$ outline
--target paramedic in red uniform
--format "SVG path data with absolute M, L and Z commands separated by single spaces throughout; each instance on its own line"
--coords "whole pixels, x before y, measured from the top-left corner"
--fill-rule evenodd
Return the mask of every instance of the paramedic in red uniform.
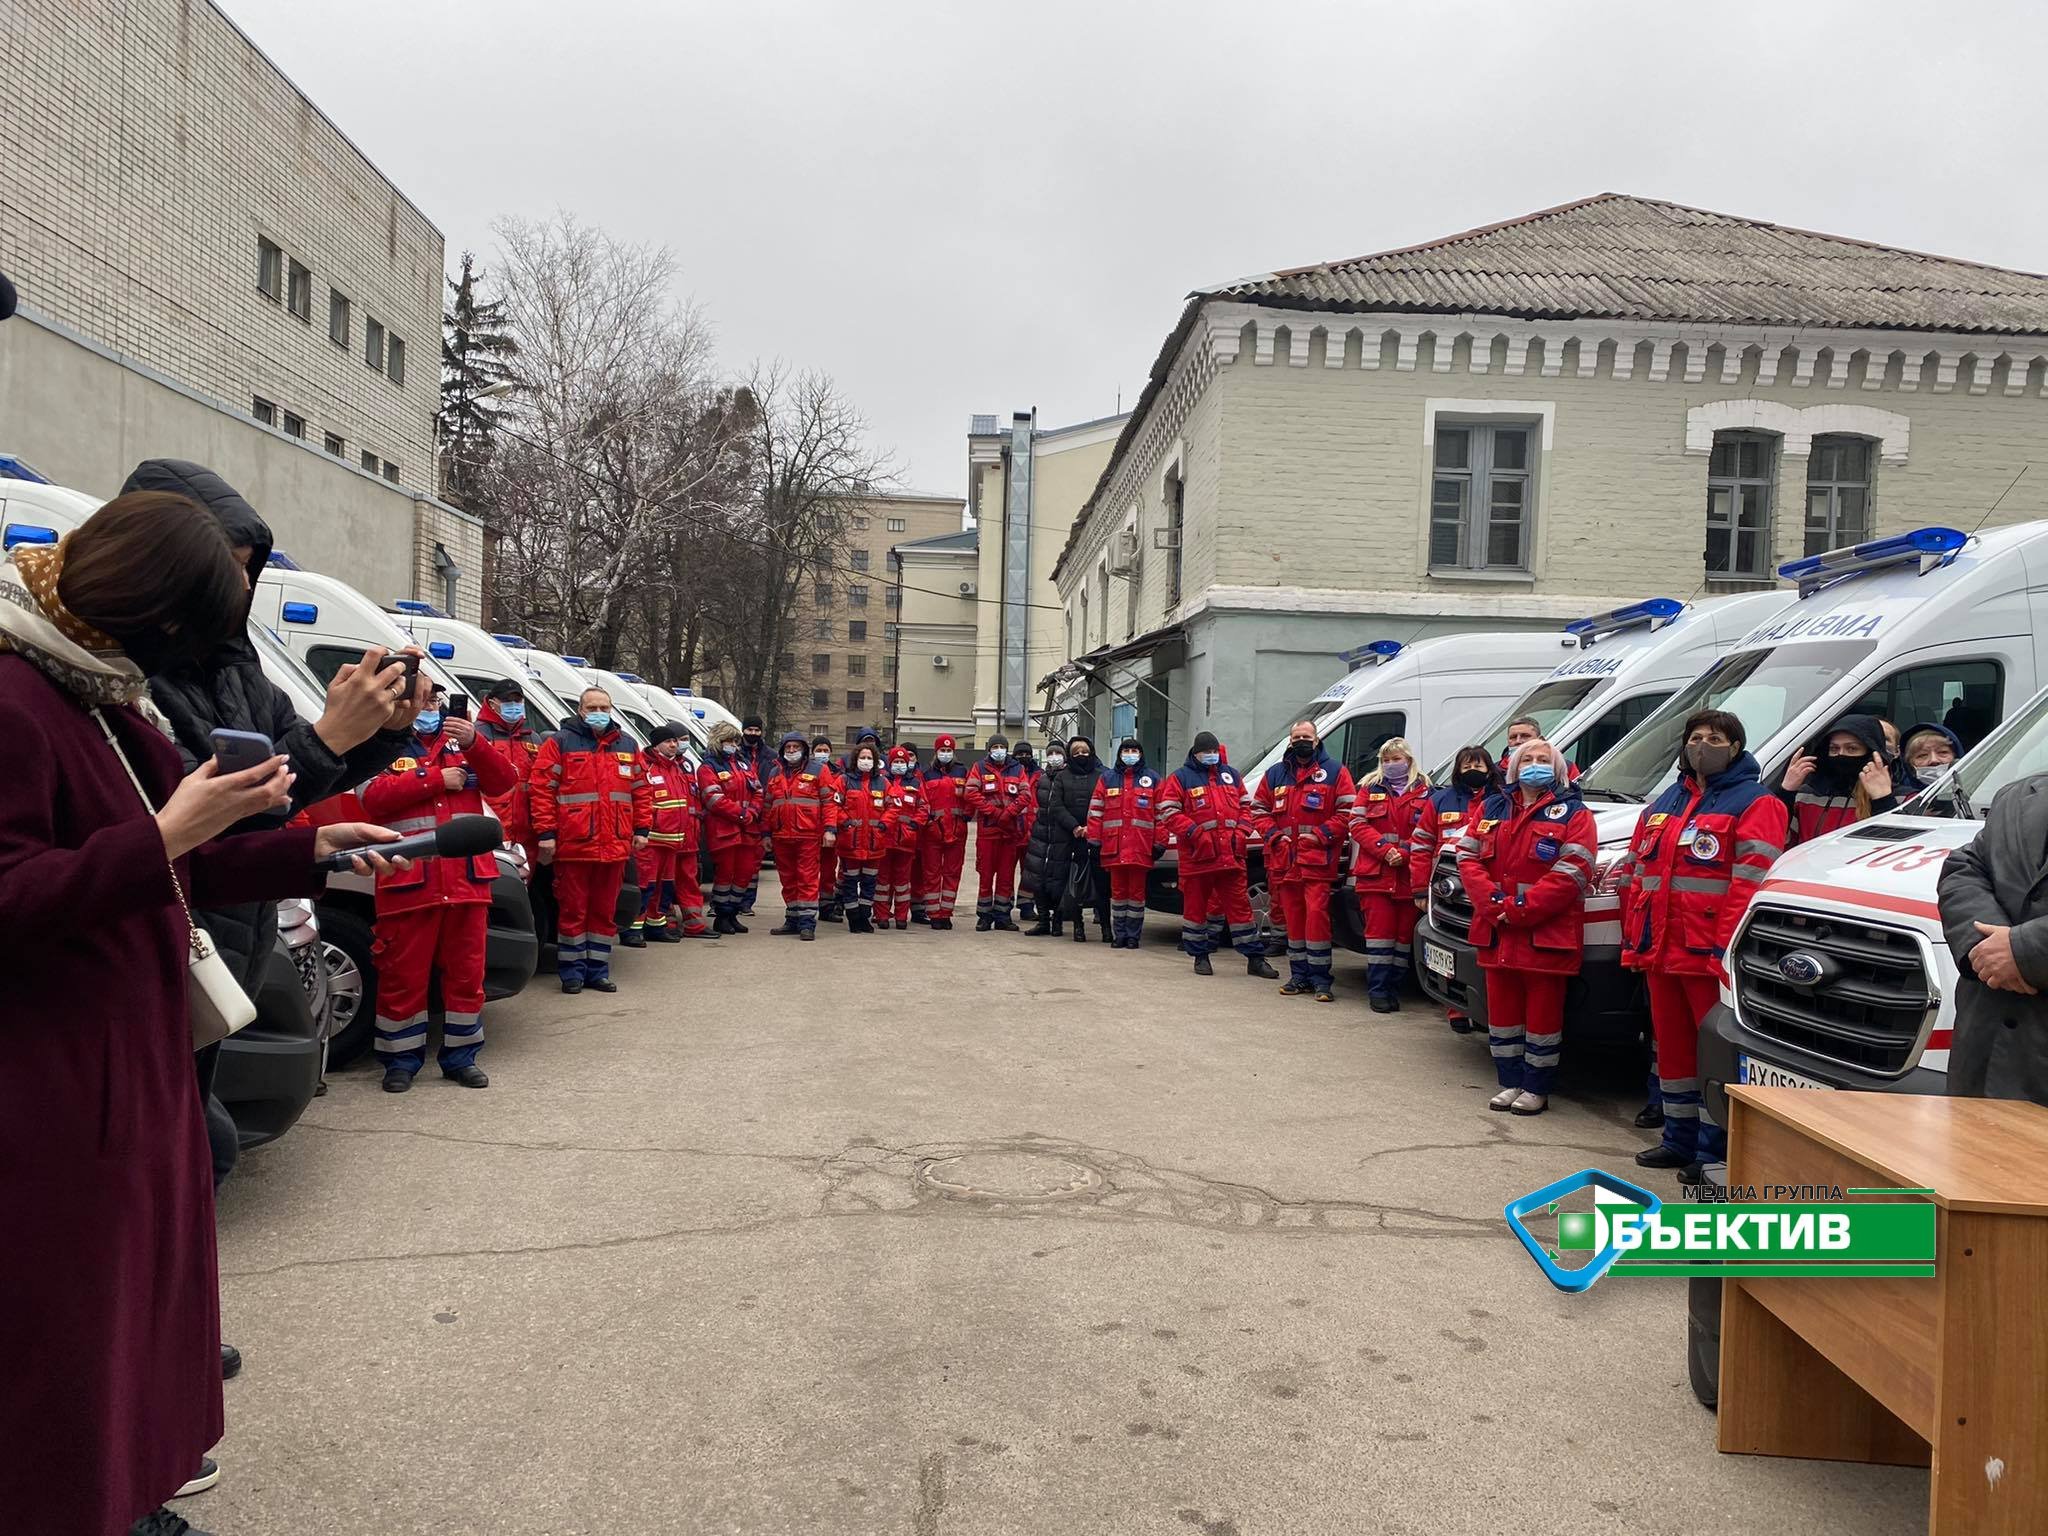
M 1012 914 L 1019 849 L 1018 828 L 1029 804 L 1024 772 L 1009 755 L 1007 738 L 999 734 L 990 736 L 983 758 L 974 765 L 965 781 L 965 800 L 976 827 L 975 856 L 978 878 L 977 931 L 1017 930 Z
M 1019 741 L 1013 749 L 1012 758 L 1026 786 L 1021 798 L 1023 803 L 1015 830 L 1015 855 L 1011 877 L 1018 908 L 1017 915 L 1020 922 L 1035 922 L 1039 920 L 1034 891 L 1023 877 L 1024 862 L 1036 816 L 1038 789 L 1042 771 L 1034 746 L 1029 741 Z
M 763 789 L 764 824 L 772 840 L 778 876 L 784 897 L 785 921 L 771 933 L 815 941 L 818 917 L 821 853 L 836 842 L 839 776 L 828 761 L 813 761 L 809 740 L 798 731 L 782 737 L 776 766 Z
M 889 749 L 887 756 L 887 823 L 885 849 L 877 871 L 877 928 L 906 930 L 910 925 L 920 836 L 928 816 L 914 748 L 900 744 Z
M 966 833 L 970 817 L 967 796 L 968 769 L 956 761 L 956 738 L 942 734 L 935 738 L 932 763 L 921 774 L 921 785 L 929 816 L 920 837 L 919 860 L 924 889 L 919 895 L 932 929 L 943 931 L 951 930 L 965 854 Z
M 854 749 L 847 771 L 841 777 L 838 789 L 838 829 L 833 846 L 838 855 L 839 882 L 838 897 L 850 933 L 873 933 L 881 862 L 891 842 L 888 775 L 883 771 L 879 744 L 865 733 Z
M 1414 863 L 1411 853 L 1415 829 L 1428 802 L 1429 780 L 1417 765 L 1413 749 L 1405 739 L 1394 736 L 1379 747 L 1377 767 L 1359 787 L 1349 831 L 1356 850 L 1352 871 L 1366 949 L 1368 1000 L 1373 1012 L 1388 1013 L 1399 1010 L 1399 990 L 1409 974 L 1413 933 L 1417 917 L 1413 893 L 1427 890 L 1430 865 Z
M 1182 948 L 1193 957 L 1195 974 L 1213 975 L 1210 955 L 1225 941 L 1247 959 L 1247 974 L 1277 980 L 1277 974 L 1264 958 L 1264 948 L 1249 901 L 1246 870 L 1251 819 L 1241 778 L 1228 764 L 1218 738 L 1207 730 L 1196 735 L 1185 763 L 1162 784 L 1159 800 L 1160 821 L 1177 845 L 1178 877 L 1183 903 Z
M 1355 800 L 1355 786 L 1347 769 L 1322 750 L 1313 722 L 1302 720 L 1290 727 L 1288 749 L 1255 786 L 1251 803 L 1254 823 L 1262 835 L 1269 887 L 1283 915 L 1291 974 L 1280 990 L 1287 997 L 1313 993 L 1318 1002 L 1334 1002 L 1329 906 L 1340 853 Z
M 1442 850 L 1456 844 L 1468 822 L 1477 819 L 1487 797 L 1504 792 L 1499 766 L 1486 747 L 1470 744 L 1457 752 L 1450 783 L 1432 786 L 1427 793 L 1410 840 L 1411 891 L 1419 914 L 1427 909 L 1430 888 Z M 1473 1029 L 1469 1016 L 1457 1008 L 1448 1008 L 1447 1017 L 1451 1030 L 1468 1035 Z
M 509 792 L 486 797 L 488 804 L 501 823 L 505 841 L 517 845 L 531 865 L 535 853 L 530 806 L 530 781 L 532 764 L 543 740 L 527 721 L 524 691 L 517 682 L 507 679 L 494 684 L 480 707 L 474 724 L 476 733 L 492 745 L 518 771 L 518 782 Z
M 431 858 L 379 877 L 376 890 L 375 956 L 378 985 L 374 1044 L 385 1069 L 382 1086 L 386 1092 L 405 1092 L 424 1063 L 430 985 L 438 974 L 444 1018 L 438 1064 L 444 1076 L 470 1089 L 487 1087 L 489 1079 L 475 1060 L 481 1047 L 486 938 L 492 886 L 499 872 L 495 852 L 465 858 Z M 418 714 L 408 750 L 358 792 L 367 816 L 405 835 L 429 831 L 457 816 L 484 814 L 486 797 L 507 797 L 516 789 L 519 770 L 466 719 L 447 715 L 438 689 L 431 705 Z
M 644 758 L 653 814 L 649 843 L 638 856 L 638 881 L 643 893 L 642 911 L 635 926 L 642 942 L 668 943 L 709 936 L 699 875 L 700 819 L 695 775 L 681 754 L 687 734 L 682 726 L 666 722 L 653 728 Z
M 743 743 L 742 732 L 723 722 L 709 731 L 710 756 L 697 770 L 698 789 L 705 820 L 705 835 L 713 863 L 712 907 L 714 915 L 712 932 L 722 935 L 743 934 L 749 930 L 737 920 L 746 907 L 762 858 L 762 786 Z
M 1565 761 L 1555 747 L 1539 737 L 1517 748 L 1509 761 L 1506 793 L 1489 800 L 1458 842 L 1459 874 L 1475 910 L 1470 935 L 1486 975 L 1489 1037 L 1499 1088 L 1487 1107 L 1520 1115 L 1541 1114 L 1546 1108 L 1560 1055 L 1565 991 L 1581 964 L 1584 901 L 1593 888 L 1598 833 L 1595 819 L 1567 778 Z
M 839 871 L 839 850 L 836 842 L 820 846 L 819 915 L 824 921 L 839 922 L 844 918 L 838 889 Z M 845 765 L 836 759 L 829 734 L 821 733 L 810 738 L 811 760 L 836 791 L 844 775 Z
M 1725 1133 L 1702 1118 L 1697 1046 L 1700 1029 L 1725 977 L 1725 953 L 1737 925 L 1787 841 L 1788 807 L 1763 784 L 1739 717 L 1719 710 L 1695 712 L 1686 722 L 1679 779 L 1645 809 L 1615 874 L 1621 890 L 1622 963 L 1645 974 L 1656 1046 L 1656 1063 L 1664 1117 L 1661 1143 L 1636 1155 L 1641 1167 L 1678 1169 L 1725 1156 Z
M 610 974 L 611 944 L 616 935 L 616 911 L 627 859 L 648 844 L 652 821 L 652 802 L 641 753 L 613 722 L 611 698 L 605 689 L 593 687 L 579 695 L 578 715 L 545 742 L 536 757 L 531 781 L 533 818 L 540 863 L 552 865 L 558 920 L 558 972 L 564 993 L 617 992 Z
M 1133 737 L 1120 742 L 1115 761 L 1099 776 L 1092 795 L 1086 827 L 1087 840 L 1095 849 L 1110 883 L 1111 947 L 1135 950 L 1140 948 L 1146 907 L 1146 883 L 1161 833 L 1159 822 L 1159 779 L 1144 762 L 1142 744 Z

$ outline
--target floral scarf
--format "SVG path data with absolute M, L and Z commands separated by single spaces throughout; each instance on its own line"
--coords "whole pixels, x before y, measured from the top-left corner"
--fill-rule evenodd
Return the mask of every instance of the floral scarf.
M 69 535 L 55 547 L 25 546 L 14 551 L 0 568 L 0 652 L 10 652 L 29 662 L 87 708 L 144 702 L 146 679 L 139 667 L 125 656 L 118 643 L 64 608 L 57 590 Z

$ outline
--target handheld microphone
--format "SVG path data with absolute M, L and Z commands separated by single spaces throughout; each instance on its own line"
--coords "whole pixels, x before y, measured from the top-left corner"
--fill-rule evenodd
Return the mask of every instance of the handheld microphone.
M 350 870 L 354 858 L 373 854 L 417 860 L 434 857 L 469 857 L 494 851 L 503 840 L 500 823 L 493 817 L 482 815 L 457 816 L 430 831 L 418 833 L 389 843 L 375 843 L 338 851 L 316 860 L 316 867 L 329 872 L 344 872 Z

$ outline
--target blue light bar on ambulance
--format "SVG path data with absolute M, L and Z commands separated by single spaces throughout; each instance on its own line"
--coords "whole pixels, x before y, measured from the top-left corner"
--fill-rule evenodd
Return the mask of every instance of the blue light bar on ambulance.
M 1339 659 L 1344 660 L 1350 670 L 1357 670 L 1364 666 L 1381 664 L 1397 656 L 1403 649 L 1402 643 L 1394 640 L 1378 640 L 1338 653 Z
M 531 649 L 531 642 L 522 636 L 506 633 L 499 633 L 491 635 L 493 640 L 503 646 L 525 649 Z
M 617 674 L 621 679 L 630 683 L 641 684 L 644 680 L 638 675 L 631 673 L 621 673 Z
M 297 571 L 302 568 L 287 555 L 280 551 L 274 550 L 267 556 L 266 565 L 269 568 L 293 571 Z
M 451 617 L 431 604 L 417 600 L 395 600 L 392 607 L 397 611 L 422 616 L 441 618 Z
M 429 655 L 438 660 L 449 660 L 453 658 L 455 653 L 455 648 L 452 643 L 441 641 L 430 642 L 428 649 Z
M 671 690 L 672 694 L 677 697 L 685 698 L 694 697 L 694 693 L 692 689 L 684 687 L 676 687 Z
M 18 457 L 10 455 L 0 455 L 0 478 L 17 480 L 41 484 L 50 484 L 50 481 Z
M 1683 611 L 1684 603 L 1665 597 L 1653 597 L 1597 615 L 1573 621 L 1564 626 L 1565 633 L 1587 640 L 1643 625 L 1657 628 L 1677 617 Z
M 561 658 L 571 666 L 583 667 L 588 665 L 587 659 L 581 656 L 566 655 Z
M 10 550 L 20 545 L 55 545 L 60 539 L 55 528 L 35 524 L 8 522 L 0 534 L 0 548 Z
M 319 610 L 316 604 L 301 602 L 286 602 L 282 605 L 281 616 L 283 622 L 291 624 L 309 625 L 317 622 Z
M 1946 527 L 1930 527 L 1786 562 L 1777 568 L 1779 577 L 1797 582 L 1802 598 L 1840 577 L 1907 563 L 1918 563 L 1921 575 L 1945 563 L 1968 542 L 1968 534 Z

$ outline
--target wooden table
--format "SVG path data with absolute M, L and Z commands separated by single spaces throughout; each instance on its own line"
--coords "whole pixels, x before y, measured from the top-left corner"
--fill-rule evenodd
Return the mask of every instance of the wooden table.
M 2048 1531 L 2048 1108 L 2016 1101 L 1730 1086 L 1728 1183 L 1736 1187 L 1776 1184 L 1931 1189 L 1938 1208 L 1937 1274 L 1931 1279 L 1730 1278 L 1724 1281 L 1717 1446 L 1724 1452 L 1932 1466 L 1929 1530 L 1939 1536 L 2040 1536 Z

